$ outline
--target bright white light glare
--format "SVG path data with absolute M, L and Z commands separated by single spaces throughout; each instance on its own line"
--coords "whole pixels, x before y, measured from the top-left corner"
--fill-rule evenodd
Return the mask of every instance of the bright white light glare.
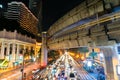
M 120 66 L 117 66 L 117 72 L 119 76 L 120 74 Z
M 3 7 L 0 3 L 0 8 L 4 8 Z
M 120 59 L 120 55 L 118 55 L 119 61 Z
M 33 58 L 33 61 L 37 60 L 35 59 L 37 58 Z
M 83 63 L 86 63 L 88 61 L 84 60 Z
M 92 62 L 90 61 L 87 62 L 88 67 L 91 67 L 92 66 Z
M 99 57 L 103 57 L 103 53 L 98 54 L 101 56 Z
M 65 50 L 65 54 L 68 54 L 67 50 Z
M 23 57 L 24 56 L 20 55 L 19 59 L 23 59 Z
M 9 60 L 9 56 L 6 56 L 6 60 Z

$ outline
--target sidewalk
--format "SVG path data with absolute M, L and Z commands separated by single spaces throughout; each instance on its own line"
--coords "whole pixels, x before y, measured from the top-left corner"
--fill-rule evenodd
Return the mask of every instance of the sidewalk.
M 11 71 L 18 69 L 19 69 L 23 66 L 22 65 L 18 65 L 20 66 L 10 67 L 6 69 L 0 69 L 0 74 L 1 74 Z M 25 64 L 26 67 L 28 65 L 32 63 L 27 63 L 29 64 Z
M 16 69 L 20 68 L 22 66 L 17 66 L 15 67 L 11 67 L 4 69 L 0 69 L 0 74 L 2 74 Z

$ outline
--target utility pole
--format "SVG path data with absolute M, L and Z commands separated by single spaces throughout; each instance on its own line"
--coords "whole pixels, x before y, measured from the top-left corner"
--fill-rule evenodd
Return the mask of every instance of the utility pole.
M 23 60 L 22 63 L 23 61 L 21 70 L 22 74 L 22 80 L 24 80 L 24 48 L 22 51 L 23 56 Z

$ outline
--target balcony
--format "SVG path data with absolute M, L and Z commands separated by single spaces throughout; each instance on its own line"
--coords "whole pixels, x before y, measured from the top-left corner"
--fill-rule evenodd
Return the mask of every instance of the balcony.
M 5 29 L 2 31 L 0 31 L 0 38 L 10 39 L 13 40 L 17 40 L 30 43 L 34 43 L 32 44 L 36 43 L 36 40 L 31 38 L 32 37 L 25 36 L 27 35 L 21 35 L 23 34 L 17 33 L 16 29 L 14 32 L 8 31 L 5 30 Z

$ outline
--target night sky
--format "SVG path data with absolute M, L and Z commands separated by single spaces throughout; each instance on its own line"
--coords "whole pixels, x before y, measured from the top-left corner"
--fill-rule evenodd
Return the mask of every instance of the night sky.
M 43 25 L 42 30 L 47 31 L 49 29 L 50 25 L 51 25 L 57 20 L 61 17 L 66 13 L 79 4 L 83 1 L 85 0 L 41 0 L 43 1 L 42 8 L 42 17 L 43 15 L 42 20 L 42 27 Z M 21 1 L 26 4 L 27 7 L 29 4 L 29 0 L 0 0 L 0 4 L 3 4 L 3 7 L 6 7 L 7 3 L 13 1 Z M 36 1 L 38 0 L 34 0 Z
M 27 7 L 28 5 L 29 0 L 0 0 L 0 4 L 2 4 L 4 8 L 5 7 L 6 7 L 8 2 L 15 1 L 20 1 L 26 4 Z
M 81 3 L 80 2 L 84 1 L 82 0 L 43 0 L 43 23 L 42 21 L 43 25 L 43 29 L 46 30 L 51 26 L 49 25 L 51 25 L 62 16 L 73 8 L 77 5 Z

